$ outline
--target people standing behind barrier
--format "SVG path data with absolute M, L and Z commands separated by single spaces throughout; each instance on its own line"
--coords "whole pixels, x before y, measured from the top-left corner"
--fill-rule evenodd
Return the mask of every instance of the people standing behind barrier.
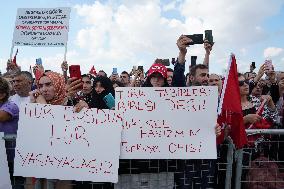
M 70 82 L 67 84 L 71 85 L 69 89 L 68 87 L 67 94 L 68 100 L 67 104 L 68 106 L 72 106 L 76 104 L 81 100 L 85 101 L 90 107 L 93 100 L 93 93 L 94 83 L 95 77 L 89 74 L 83 74 L 81 80 L 79 80 L 76 78 L 70 78 L 68 81 Z M 70 90 L 70 88 L 74 88 L 76 90 Z
M 102 76 L 100 76 L 89 80 L 93 82 L 91 92 L 87 94 L 91 96 L 87 102 L 86 99 L 81 99 L 75 104 L 74 108 L 75 112 L 79 112 L 84 108 L 89 108 L 108 109 L 112 109 L 109 106 L 110 103 L 114 104 L 114 90 L 113 85 L 109 78 Z M 78 93 L 81 89 L 80 90 L 81 84 L 82 86 L 81 80 L 76 80 L 76 78 L 70 78 L 66 87 L 67 97 L 68 95 L 69 101 L 76 96 L 74 94 Z M 96 187 L 103 188 L 113 188 L 113 184 L 111 183 L 97 183 L 87 182 L 77 181 L 73 181 L 73 185 L 74 183 L 73 189 L 89 189 L 93 188 L 93 183 Z M 89 79 L 86 79 L 83 74 L 82 78 L 83 84 L 83 90 L 84 88 L 84 80 L 86 81 Z M 89 89 L 84 91 L 85 93 L 90 91 L 90 87 L 85 87 L 85 89 Z M 105 98 L 107 95 L 109 98 Z M 113 102 L 109 101 L 113 100 Z
M 277 115 L 277 111 L 271 96 L 267 95 L 262 95 L 259 99 L 253 96 L 249 95 L 249 81 L 245 79 L 244 75 L 240 74 L 239 74 L 238 78 L 241 98 L 241 102 L 243 114 L 243 118 L 245 126 L 248 129 L 267 129 L 271 128 L 274 123 L 276 123 Z M 254 145 L 253 143 L 255 139 L 255 137 L 249 137 L 248 139 L 250 143 L 250 145 Z M 264 108 L 262 110 L 261 106 L 262 102 L 265 102 Z
M 10 100 L 14 102 L 20 107 L 21 103 L 28 103 L 30 102 L 30 98 L 29 93 L 31 90 L 33 82 L 33 79 L 31 73 L 27 71 L 21 71 L 14 74 L 12 80 L 13 85 L 13 89 L 14 89 L 16 94 L 10 97 Z
M 66 100 L 65 89 L 65 81 L 64 76 L 60 74 L 52 71 L 44 73 L 37 82 L 38 88 L 39 89 L 34 90 L 29 93 L 31 101 L 29 102 L 34 103 L 46 104 L 57 105 L 63 105 Z M 55 181 L 55 188 L 66 189 L 70 189 L 72 188 L 71 183 L 71 181 L 63 181 L 58 180 L 60 181 Z M 27 187 L 31 188 L 35 187 L 32 184 L 31 178 L 27 178 Z M 45 186 L 50 182 L 54 182 L 49 180 L 43 179 L 41 179 L 41 181 Z
M 4 132 L 4 136 L 6 137 L 10 136 L 15 135 L 17 134 L 19 115 L 19 109 L 17 105 L 13 102 L 9 100 L 10 89 L 9 84 L 4 78 L 0 77 L 0 132 Z M 6 151 L 9 170 L 11 181 L 17 188 L 21 188 L 24 186 L 22 185 L 18 186 L 17 184 L 22 184 L 24 183 L 13 182 L 14 162 L 15 153 L 16 141 L 15 139 L 6 139 L 5 142 Z
M 216 188 L 216 182 L 216 160 L 204 160 L 200 159 L 198 160 L 178 160 L 178 164 L 180 168 L 176 174 L 175 172 L 175 183 L 177 186 L 177 188 Z M 187 51 L 188 44 L 193 41 L 191 39 L 183 35 L 177 40 L 177 45 L 179 49 L 178 63 L 174 66 L 173 84 L 174 86 L 185 87 L 186 83 L 184 74 L 185 68 L 185 58 Z M 208 67 L 209 63 L 209 59 L 205 64 L 198 64 L 190 68 L 189 78 L 191 86 L 208 86 L 209 78 L 209 72 Z M 216 136 L 219 136 L 221 133 L 221 127 L 216 123 L 215 132 Z

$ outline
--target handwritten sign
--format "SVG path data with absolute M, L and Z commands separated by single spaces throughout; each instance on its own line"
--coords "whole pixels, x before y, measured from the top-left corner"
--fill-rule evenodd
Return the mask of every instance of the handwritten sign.
M 13 45 L 16 46 L 65 46 L 68 40 L 69 22 L 71 8 L 19 8 L 17 12 L 16 22 L 15 25 L 13 39 Z
M 0 165 L 0 189 L 12 189 L 9 173 L 7 158 L 6 153 L 5 146 L 5 142 L 3 138 L 4 137 L 4 133 L 0 133 L 0 160 L 1 158 Z
M 216 159 L 216 138 L 214 129 L 217 119 L 217 103 L 218 99 L 216 87 L 188 87 L 184 88 L 116 88 L 116 110 L 120 111 L 124 113 L 121 149 L 120 159 Z
M 121 136 L 122 115 L 116 111 L 110 110 L 85 109 L 78 113 L 73 113 L 73 107 L 56 106 L 37 104 L 23 104 L 20 109 L 20 115 L 15 162 L 15 175 L 19 176 L 30 177 L 54 179 L 102 182 L 117 182 L 118 178 L 118 172 Z

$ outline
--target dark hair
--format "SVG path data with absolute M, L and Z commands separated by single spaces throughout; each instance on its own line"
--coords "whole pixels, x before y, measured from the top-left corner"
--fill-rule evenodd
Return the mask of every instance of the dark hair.
M 173 72 L 175 71 L 171 68 L 167 68 L 167 72 Z
M 3 98 L 3 102 L 5 102 L 9 99 L 10 89 L 8 81 L 1 77 L 0 78 L 0 93 L 5 93 L 6 95 L 4 99 Z
M 191 67 L 190 70 L 190 76 L 195 76 L 196 74 L 196 70 L 199 69 L 203 69 L 201 70 L 206 69 L 208 69 L 208 66 L 203 64 L 198 64 L 196 65 Z
M 93 93 L 93 98 L 91 103 L 92 103 L 91 107 L 93 108 L 104 109 L 109 109 L 105 102 L 103 98 L 110 93 L 111 93 L 114 98 L 115 96 L 115 94 L 113 86 L 111 80 L 109 78 L 102 76 L 95 78 L 93 86 L 94 86 L 93 89 L 92 95 Z M 105 89 L 102 93 L 99 94 L 95 92 L 95 87 L 98 82 L 100 82 L 102 87 Z
M 124 87 L 124 85 L 119 81 L 112 81 L 112 85 L 116 84 L 120 87 Z
M 27 71 L 18 71 L 20 72 L 15 72 L 17 73 L 13 74 L 13 77 L 16 77 L 22 75 L 26 77 L 29 81 L 33 82 L 33 78 L 31 73 Z
M 128 76 L 129 79 L 130 77 L 130 76 L 128 72 L 124 71 L 120 74 L 127 74 Z
M 103 70 L 99 70 L 99 72 L 103 72 L 105 75 L 106 78 L 107 76 L 107 75 L 105 71 Z
M 114 95 L 114 89 L 111 81 L 108 77 L 103 77 L 103 76 L 95 78 L 94 82 L 93 83 L 94 88 L 96 85 L 96 83 L 100 82 L 102 87 L 104 88 L 106 93 L 109 94 L 107 93 L 112 93 L 113 97 Z
M 149 75 L 151 76 L 148 76 L 145 82 L 142 87 L 153 87 L 150 81 L 152 77 L 153 74 Z M 169 87 L 169 85 L 167 81 L 167 78 L 164 78 L 164 85 L 161 87 Z

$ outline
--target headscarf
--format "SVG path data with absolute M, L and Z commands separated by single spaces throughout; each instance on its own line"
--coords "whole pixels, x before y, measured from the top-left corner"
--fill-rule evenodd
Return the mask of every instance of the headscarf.
M 63 75 L 60 74 L 55 72 L 50 71 L 45 73 L 40 77 L 46 76 L 50 79 L 53 85 L 55 90 L 55 94 L 53 99 L 49 101 L 47 101 L 48 104 L 55 105 L 62 105 L 64 101 L 66 95 L 65 86 L 65 80 L 63 76 Z
M 109 109 L 105 102 L 104 102 L 103 98 L 110 93 L 115 97 L 115 94 L 113 86 L 111 80 L 109 78 L 101 76 L 102 77 L 98 77 L 94 80 L 93 95 L 92 105 L 91 108 L 105 109 Z M 102 87 L 105 89 L 102 93 L 98 94 L 96 93 L 95 89 L 96 83 L 97 83 L 100 82 Z

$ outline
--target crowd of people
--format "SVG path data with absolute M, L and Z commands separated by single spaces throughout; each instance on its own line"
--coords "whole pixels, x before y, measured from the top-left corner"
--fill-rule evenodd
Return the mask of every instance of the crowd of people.
M 178 58 L 174 62 L 174 69 L 165 66 L 160 59 L 156 60 L 149 69 L 141 67 L 134 67 L 130 72 L 124 71 L 119 74 L 115 71 L 109 75 L 103 70 L 97 72 L 85 73 L 81 76 L 81 79 L 68 77 L 68 66 L 67 62 L 61 63 L 62 73 L 57 73 L 53 71 L 44 69 L 43 65 L 37 65 L 33 67 L 33 72 L 20 70 L 10 59 L 7 64 L 7 72 L 2 75 L 0 79 L 0 98 L 1 102 L 0 113 L 0 132 L 4 132 L 5 135 L 16 135 L 18 126 L 19 116 L 19 108 L 22 103 L 36 103 L 69 106 L 74 106 L 74 111 L 79 112 L 84 108 L 113 109 L 104 101 L 104 97 L 110 93 L 115 99 L 115 87 L 178 87 L 201 86 L 217 86 L 219 93 L 221 93 L 223 76 L 213 73 L 209 74 L 209 60 L 213 45 L 205 39 L 204 44 L 205 54 L 203 63 L 186 68 L 186 57 L 189 45 L 192 40 L 182 34 L 177 41 L 177 46 L 179 50 Z M 246 129 L 259 129 L 282 128 L 283 124 L 283 114 L 284 72 L 278 71 L 264 63 L 259 69 L 257 73 L 253 72 L 255 68 L 252 66 L 250 71 L 239 75 L 238 79 L 241 98 L 241 103 L 243 114 L 243 119 Z M 218 188 L 215 178 L 218 173 L 216 166 L 217 160 L 176 160 L 177 165 L 174 176 L 175 188 Z M 15 188 L 34 188 L 34 182 L 32 178 L 13 177 L 13 164 L 15 153 L 13 149 L 16 145 L 16 141 L 6 141 L 7 155 L 11 179 L 18 181 L 12 185 Z M 91 188 L 90 182 L 68 181 L 59 181 L 51 181 L 55 184 L 55 188 L 65 189 L 66 188 Z M 126 173 L 127 164 L 140 160 L 120 160 L 119 174 Z M 259 136 L 250 137 L 247 146 L 253 149 L 255 140 L 263 136 Z M 96 185 L 96 188 L 113 188 L 113 184 L 109 183 L 101 183 Z M 45 188 L 49 181 L 45 179 L 36 179 L 36 183 L 40 183 Z M 217 138 L 221 133 L 221 126 L 216 124 L 215 131 Z M 264 111 L 258 112 L 259 108 L 264 102 Z M 162 165 L 169 160 L 158 160 L 160 165 Z M 144 172 L 145 166 L 143 166 L 137 174 Z M 191 171 L 192 167 L 195 167 L 196 171 Z M 208 170 L 202 173 L 202 169 Z

